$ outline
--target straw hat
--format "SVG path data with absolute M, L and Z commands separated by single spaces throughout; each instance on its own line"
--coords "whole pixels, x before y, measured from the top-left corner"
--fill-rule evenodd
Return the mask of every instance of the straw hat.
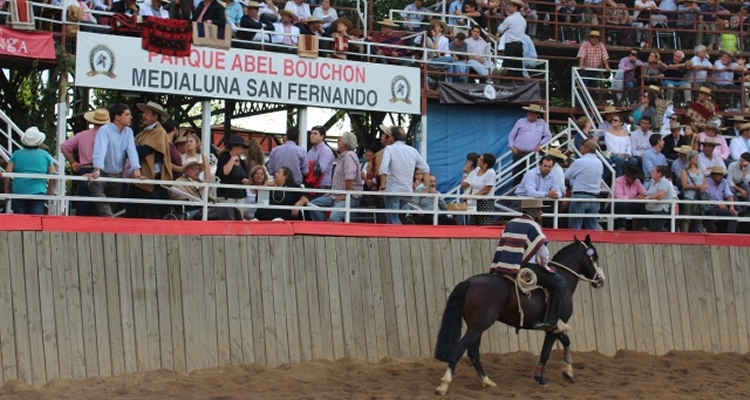
M 519 7 L 524 7 L 524 5 L 523 1 L 519 0 L 511 0 L 510 3 L 515 5 Z
M 718 131 L 720 128 L 717 122 L 713 121 L 709 121 L 711 122 L 707 122 L 705 128 L 707 130 L 709 129 Z
M 287 9 L 283 9 L 285 10 L 280 10 L 278 11 L 280 15 L 283 14 L 285 14 L 291 17 L 293 22 L 297 22 L 298 20 L 298 18 L 295 12 L 294 11 Z
M 657 93 L 660 93 L 661 91 L 661 90 L 658 86 L 654 85 L 649 85 L 647 88 L 647 90 Z
M 391 19 L 385 19 L 381 21 L 378 21 L 379 24 L 383 26 L 398 27 L 398 25 Z
M 734 54 L 731 53 L 725 50 L 720 50 L 720 55 L 718 56 L 722 57 L 723 55 L 727 55 L 729 56 L 731 61 L 736 61 Z
M 748 121 L 744 119 L 744 116 L 740 115 L 734 115 L 730 120 L 734 122 L 746 122 Z
M 341 22 L 342 23 L 348 27 L 346 28 L 350 30 L 353 29 L 353 22 L 345 18 L 338 18 L 331 23 L 332 28 L 335 32 Z
M 707 87 L 703 86 L 699 89 L 699 93 L 703 93 L 709 95 L 711 95 L 711 89 Z
M 718 174 L 725 175 L 726 173 L 723 166 L 718 165 L 714 165 L 710 170 L 710 174 Z
M 380 124 L 379 127 L 382 133 L 383 133 L 390 136 L 391 134 L 391 127 L 389 127 L 383 124 Z
M 185 163 L 186 164 L 182 166 L 183 170 L 185 170 L 194 165 L 202 165 L 202 163 L 200 159 L 196 157 L 190 157 L 186 159 Z
M 307 24 L 318 22 L 319 23 L 323 21 L 316 15 L 315 15 L 313 16 L 312 16 L 308 19 L 306 21 Z
M 110 121 L 109 111 L 105 108 L 97 108 L 96 110 L 84 113 L 83 118 L 87 121 L 93 124 L 102 125 L 109 123 Z
M 40 131 L 37 127 L 34 126 L 27 129 L 24 133 L 21 138 L 21 143 L 28 147 L 37 147 L 45 141 L 46 135 Z
M 537 198 L 525 198 L 521 200 L 521 204 L 519 208 L 519 209 L 523 210 L 524 209 L 537 209 L 548 208 L 549 206 L 544 205 L 542 200 Z
M 531 104 L 527 107 L 522 107 L 522 109 L 523 109 L 530 112 L 535 112 L 540 114 L 544 113 L 544 108 L 536 104 Z
M 551 148 L 549 149 L 542 149 L 542 152 L 550 156 L 560 159 L 564 160 L 564 161 L 568 159 L 568 157 L 560 150 L 555 148 Z
M 676 122 L 671 122 L 669 126 L 669 129 L 672 130 L 681 129 L 682 127 L 683 126 Z
M 243 5 L 248 8 L 260 8 L 260 4 L 256 1 L 249 1 Z
M 591 30 L 589 34 L 589 37 L 598 37 L 600 36 L 600 32 L 596 30 Z
M 708 145 L 717 146 L 717 142 L 712 138 L 709 137 L 709 138 L 704 139 L 704 141 L 699 142 L 699 144 L 704 145 Z
M 171 118 L 169 114 L 165 112 L 162 106 L 152 101 L 147 102 L 149 103 L 138 103 L 137 105 L 138 109 L 142 111 L 149 110 L 154 112 L 162 118 L 166 119 Z
M 603 114 L 616 113 L 620 111 L 615 107 L 613 106 L 605 106 L 603 111 L 600 112 L 600 114 Z
M 450 32 L 450 29 L 448 25 L 443 21 L 439 19 L 434 19 L 430 21 L 430 24 L 431 26 L 439 24 L 443 29 L 443 33 L 447 33 Z
M 185 136 L 180 136 L 174 140 L 174 144 L 177 145 L 182 144 L 187 142 L 187 137 Z
M 690 146 L 688 145 L 684 145 L 673 149 L 675 150 L 674 151 L 680 154 L 685 154 L 694 149 Z

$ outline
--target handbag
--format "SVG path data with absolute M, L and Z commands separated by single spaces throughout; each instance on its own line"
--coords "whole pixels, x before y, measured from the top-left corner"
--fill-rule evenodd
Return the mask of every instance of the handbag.
M 693 206 L 698 208 L 697 210 L 700 215 L 706 215 L 710 206 L 709 204 L 698 204 Z M 708 201 L 710 200 L 708 196 L 707 192 L 701 192 L 696 189 L 696 193 L 698 197 L 698 200 L 704 201 Z M 694 179 L 688 172 L 688 177 L 693 185 L 698 186 Z
M 228 24 L 222 27 L 212 24 L 193 22 L 192 25 L 193 45 L 197 46 L 212 47 L 226 50 L 230 49 L 232 35 L 231 28 Z

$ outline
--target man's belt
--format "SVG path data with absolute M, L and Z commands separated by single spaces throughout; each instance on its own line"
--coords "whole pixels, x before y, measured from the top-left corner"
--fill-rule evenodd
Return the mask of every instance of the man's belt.
M 122 173 L 116 174 L 109 173 L 101 171 L 100 172 L 100 176 L 115 178 L 122 178 L 123 176 L 123 174 Z
M 572 192 L 573 195 L 584 195 L 593 197 L 597 197 L 598 195 L 599 194 L 594 194 L 587 192 L 577 191 Z

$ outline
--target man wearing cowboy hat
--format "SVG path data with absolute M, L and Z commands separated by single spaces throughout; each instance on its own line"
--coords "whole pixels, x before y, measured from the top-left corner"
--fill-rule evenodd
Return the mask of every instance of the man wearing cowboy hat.
M 731 186 L 728 181 L 724 179 L 725 171 L 723 165 L 713 166 L 709 171 L 710 177 L 707 181 L 707 192 L 709 200 L 716 202 L 718 204 L 713 204 L 707 209 L 706 216 L 738 216 L 739 210 L 734 207 L 734 197 L 731 191 Z M 735 218 L 726 221 L 727 226 L 726 233 L 735 233 L 737 228 L 738 222 Z M 712 219 L 706 220 L 707 226 L 707 231 L 713 233 L 717 232 L 716 220 Z
M 718 121 L 720 117 L 720 110 L 718 106 L 711 98 L 711 88 L 704 86 L 699 88 L 697 100 L 689 104 L 688 110 L 685 115 L 684 122 L 685 125 L 693 125 L 701 129 L 705 127 L 707 122 L 712 121 Z
M 644 199 L 647 191 L 638 178 L 639 172 L 637 165 L 626 165 L 624 175 L 617 177 L 614 184 L 614 193 L 615 199 L 621 200 Z M 645 214 L 645 204 L 623 201 L 617 201 L 614 206 L 615 214 Z M 615 230 L 624 230 L 626 227 L 626 220 L 622 218 L 615 220 Z
M 141 178 L 141 167 L 132 129 L 130 127 L 132 119 L 132 115 L 128 106 L 124 104 L 115 104 L 109 108 L 110 123 L 103 126 L 97 131 L 92 159 L 93 171 L 84 175 L 90 178 L 89 189 L 93 197 L 120 197 L 122 190 L 122 182 L 105 182 L 96 180 L 101 176 L 111 178 L 122 178 L 124 173 L 128 173 L 133 178 Z M 99 217 L 113 217 L 112 205 L 106 202 L 95 202 Z M 125 161 L 126 155 L 129 162 L 129 169 L 125 170 Z
M 197 158 L 192 157 L 187 159 L 184 168 L 184 175 L 174 181 L 176 182 L 187 183 L 190 185 L 173 185 L 174 190 L 170 191 L 170 198 L 173 200 L 190 201 L 196 198 L 201 200 L 207 187 L 198 185 L 204 182 L 200 178 L 200 174 L 203 168 L 202 161 Z M 229 220 L 240 219 L 236 213 L 236 209 L 223 207 L 219 208 L 209 208 L 207 220 Z M 185 206 L 185 211 L 189 219 L 196 220 L 202 219 L 202 206 Z M 209 190 L 208 197 L 209 202 L 215 203 L 216 199 Z M 187 194 L 179 193 L 182 192 Z
M 682 146 L 688 145 L 687 139 L 681 134 L 682 126 L 676 122 L 671 122 L 669 127 L 670 131 L 669 135 L 663 137 L 664 141 L 664 145 L 662 152 L 668 161 L 673 161 L 679 158 L 679 154 L 676 150 Z
M 566 193 L 566 189 L 564 171 L 562 164 L 567 164 L 568 156 L 564 154 L 564 152 L 557 148 L 550 148 L 548 149 L 542 149 L 542 152 L 547 155 L 552 156 L 555 162 L 552 169 L 551 173 L 561 185 L 562 192 L 560 193 L 560 197 L 564 197 Z
M 546 144 L 551 138 L 551 134 L 548 125 L 541 117 L 544 112 L 543 108 L 536 104 L 532 104 L 522 108 L 527 111 L 527 116 L 518 120 L 512 129 L 508 138 L 508 148 L 512 151 L 514 163 L 529 154 L 538 153 L 542 145 Z M 526 167 L 522 163 L 514 167 L 514 185 L 519 184 L 523 178 L 522 174 Z
M 263 19 L 259 13 L 259 3 L 255 1 L 249 1 L 245 8 L 245 15 L 243 15 L 240 21 L 240 26 L 247 29 L 262 30 L 272 32 L 274 31 L 273 23 Z M 249 41 L 260 41 L 263 37 L 264 33 L 241 31 L 238 34 L 241 39 Z
M 272 35 L 271 39 L 273 43 L 281 44 L 282 46 L 277 47 L 277 50 L 289 53 L 296 53 L 299 39 L 300 31 L 299 27 L 295 25 L 298 19 L 295 13 L 289 9 L 279 10 L 281 21 L 273 24 L 274 30 L 278 33 L 284 33 Z
M 300 30 L 301 34 L 312 35 L 319 37 L 323 37 L 325 33 L 325 29 L 323 28 L 322 21 L 318 16 L 314 15 L 309 18 L 305 23 L 301 25 Z
M 688 153 L 695 150 L 689 145 L 683 145 L 678 148 L 674 149 L 678 156 L 672 163 L 671 168 L 674 178 L 675 176 L 674 182 L 677 187 L 682 190 L 682 186 L 680 177 L 683 169 L 688 165 Z
M 570 328 L 559 318 L 563 303 L 563 296 L 567 287 L 566 281 L 547 265 L 550 259 L 547 239 L 538 223 L 543 215 L 544 204 L 541 199 L 523 199 L 520 206 L 521 216 L 514 218 L 507 224 L 500 237 L 490 268 L 490 273 L 517 276 L 521 268 L 530 268 L 535 274 L 539 285 L 548 289 L 551 297 L 547 321 L 535 321 L 532 326 L 536 329 L 551 331 L 564 331 Z M 525 236 L 525 240 L 518 239 Z
M 740 133 L 740 137 L 737 137 L 731 140 L 730 145 L 730 160 L 739 160 L 741 155 L 746 152 L 750 152 L 750 123 L 744 123 L 738 128 L 738 133 Z
M 740 126 L 748 122 L 742 115 L 734 115 L 729 121 L 732 123 L 732 127 L 726 128 L 725 135 L 731 138 L 737 137 L 741 135 L 741 131 Z
M 512 0 L 507 4 L 508 12 L 508 16 L 498 28 L 498 34 L 505 36 L 505 46 L 504 55 L 511 57 L 523 58 L 523 38 L 526 28 L 526 21 L 519 10 L 525 5 L 522 0 Z M 503 59 L 503 66 L 507 71 L 507 76 L 523 77 L 522 61 L 515 59 Z
M 716 154 L 715 149 L 718 143 L 712 138 L 707 138 L 700 142 L 701 148 L 701 152 L 698 157 L 698 164 L 701 170 L 703 170 L 705 175 L 708 175 L 710 170 L 714 166 L 721 166 L 723 169 L 724 162 L 718 154 Z
M 592 30 L 589 34 L 589 40 L 581 44 L 576 57 L 579 63 L 580 73 L 587 87 L 591 88 L 595 87 L 597 82 L 598 72 L 585 69 L 596 69 L 604 67 L 608 73 L 612 70 L 609 64 L 609 55 L 604 44 L 600 42 L 600 33 L 596 30 Z
M 70 164 L 74 174 L 81 176 L 93 172 L 93 152 L 96 135 L 101 127 L 109 122 L 109 111 L 105 108 L 97 108 L 96 110 L 84 113 L 83 118 L 88 122 L 94 125 L 93 127 L 77 133 L 72 137 L 68 139 L 60 145 L 60 150 L 66 159 Z M 76 216 L 89 216 L 93 214 L 94 204 L 90 202 L 76 202 L 75 206 Z M 84 182 L 76 182 L 77 190 L 76 195 L 80 197 L 87 197 L 91 196 L 88 185 Z M 74 152 L 78 152 L 78 162 L 74 157 Z
M 616 107 L 612 106 L 605 106 L 603 111 L 600 112 L 600 113 L 604 119 L 598 128 L 602 133 L 600 135 L 600 139 L 603 138 L 603 132 L 606 132 L 612 129 L 613 127 L 611 123 L 615 116 L 619 111 Z
M 170 147 L 166 132 L 160 123 L 160 119 L 166 119 L 171 118 L 158 103 L 150 101 L 146 103 L 138 103 L 137 107 L 142 113 L 144 128 L 139 134 L 135 136 L 135 140 L 141 166 L 141 176 L 147 179 L 152 179 L 168 181 L 172 181 L 173 177 Z M 138 218 L 161 219 L 163 215 L 162 207 L 155 204 L 139 204 L 131 203 L 126 206 L 126 218 Z M 131 184 L 129 188 L 129 197 L 140 199 L 158 199 L 167 197 L 165 189 L 149 184 Z
M 565 172 L 565 176 L 566 180 L 572 183 L 572 198 L 589 199 L 593 199 L 598 197 L 600 193 L 600 184 L 604 171 L 603 163 L 597 158 L 595 153 L 598 148 L 597 142 L 593 140 L 589 140 L 584 143 L 580 150 L 583 156 L 575 161 L 571 165 Z M 571 203 L 570 208 L 570 214 L 595 214 L 599 213 L 600 203 L 588 201 L 576 201 Z M 576 216 L 569 219 L 569 229 L 587 229 L 594 230 L 598 229 L 597 217 L 582 217 Z
M 719 133 L 720 128 L 718 123 L 715 121 L 711 121 L 706 124 L 704 132 L 699 133 L 699 139 L 701 142 L 709 138 L 713 139 L 716 144 L 716 148 L 713 153 L 717 154 L 723 160 L 729 159 L 730 154 L 729 147 L 728 147 L 726 139 L 721 135 Z
M 394 34 L 394 29 L 399 26 L 391 19 L 385 19 L 377 22 L 381 25 L 381 31 L 373 32 L 367 38 L 368 41 L 383 44 L 383 46 L 371 46 L 372 56 L 384 56 L 375 58 L 376 62 L 383 63 L 400 64 L 405 65 L 410 62 L 407 60 L 402 60 L 394 59 L 406 56 L 406 50 L 390 46 L 405 46 L 400 36 Z
M 21 137 L 21 144 L 25 148 L 14 151 L 11 155 L 6 166 L 6 172 L 10 173 L 41 174 L 56 174 L 55 162 L 48 152 L 39 148 L 47 136 L 36 127 L 29 127 Z M 4 193 L 27 195 L 41 195 L 52 194 L 54 181 L 48 182 L 47 178 L 14 178 L 4 177 Z M 39 215 L 44 214 L 46 200 L 26 199 L 12 199 L 11 210 L 16 214 L 30 214 Z

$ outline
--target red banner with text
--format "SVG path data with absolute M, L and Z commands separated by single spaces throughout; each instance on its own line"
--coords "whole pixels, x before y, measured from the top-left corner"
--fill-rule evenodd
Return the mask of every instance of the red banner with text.
M 31 33 L 18 31 L 11 29 L 0 27 L 0 56 L 22 57 L 26 58 L 48 60 L 55 60 L 56 56 L 55 45 L 52 33 Z

